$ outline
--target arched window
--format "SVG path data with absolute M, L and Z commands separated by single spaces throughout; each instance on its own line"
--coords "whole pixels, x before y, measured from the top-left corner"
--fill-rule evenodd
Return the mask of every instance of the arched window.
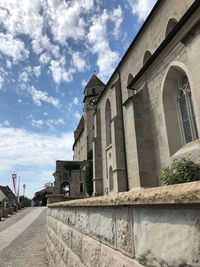
M 110 191 L 113 191 L 114 188 L 113 177 L 112 167 L 110 165 L 109 172 L 109 179 L 110 187 Z
M 196 125 L 191 92 L 190 85 L 188 78 L 184 71 L 178 67 L 171 67 L 167 75 L 164 83 L 163 94 L 163 99 L 164 111 L 166 126 L 168 141 L 170 155 L 172 155 L 180 149 L 182 145 L 190 142 L 198 138 L 197 129 Z
M 63 181 L 60 186 L 60 193 L 63 194 L 70 196 L 70 183 L 67 181 Z
M 106 146 L 109 146 L 112 142 L 111 126 L 111 106 L 110 101 L 111 100 L 107 99 L 106 104 L 105 114 L 106 130 Z
M 192 100 L 191 96 L 191 92 L 190 85 L 188 79 L 186 75 L 183 75 L 180 80 L 179 83 L 177 95 L 177 99 L 178 103 L 179 113 L 184 141 L 186 143 L 190 142 L 198 138 L 197 130 L 196 125 L 194 112 Z
M 171 18 L 168 22 L 166 29 L 165 36 L 166 37 L 167 37 L 169 33 L 170 33 L 177 23 L 177 20 L 173 18 Z
M 143 61 L 143 65 L 145 65 L 152 55 L 150 51 L 146 51 L 144 55 Z

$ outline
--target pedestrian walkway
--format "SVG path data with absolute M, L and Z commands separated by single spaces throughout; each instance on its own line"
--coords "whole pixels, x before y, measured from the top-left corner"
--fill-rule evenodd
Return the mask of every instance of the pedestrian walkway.
M 46 259 L 45 255 L 46 249 L 45 239 L 46 231 L 46 208 L 42 207 L 35 208 L 29 208 L 30 210 L 27 215 L 22 214 L 22 218 L 21 218 L 10 226 L 6 228 L 0 232 L 0 267 L 40 267 L 46 266 Z

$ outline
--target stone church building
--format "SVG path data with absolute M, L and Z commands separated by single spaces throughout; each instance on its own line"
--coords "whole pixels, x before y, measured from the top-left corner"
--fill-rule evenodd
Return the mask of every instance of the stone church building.
M 93 149 L 93 178 L 94 196 L 109 194 L 129 190 L 135 187 L 147 187 L 160 186 L 159 176 L 163 168 L 169 165 L 174 158 L 190 155 L 195 160 L 200 159 L 200 37 L 200 0 L 158 0 L 151 12 L 105 86 L 94 74 L 84 89 L 84 113 L 74 133 L 75 139 L 73 147 L 74 153 L 74 160 L 80 162 L 87 160 L 87 152 Z

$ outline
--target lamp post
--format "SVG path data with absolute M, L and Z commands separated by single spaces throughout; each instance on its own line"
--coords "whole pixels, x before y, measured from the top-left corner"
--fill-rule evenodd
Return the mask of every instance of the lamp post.
M 25 192 L 26 184 L 23 184 L 23 203 L 25 207 Z

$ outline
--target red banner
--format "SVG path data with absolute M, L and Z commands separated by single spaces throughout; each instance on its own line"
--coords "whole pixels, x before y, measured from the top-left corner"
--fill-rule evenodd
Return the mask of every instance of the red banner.
M 16 187 L 16 183 L 17 175 L 18 174 L 14 173 L 12 174 L 13 186 L 13 187 L 15 195 L 17 195 Z

